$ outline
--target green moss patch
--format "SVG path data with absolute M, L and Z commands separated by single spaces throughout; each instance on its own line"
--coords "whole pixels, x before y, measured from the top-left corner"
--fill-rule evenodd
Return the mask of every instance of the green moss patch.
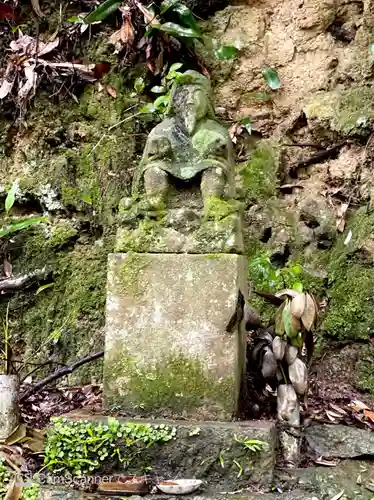
M 258 143 L 251 155 L 251 159 L 245 164 L 240 166 L 239 173 L 242 177 L 242 181 L 246 196 L 249 201 L 265 201 L 269 198 L 276 195 L 279 184 L 278 173 L 279 163 L 278 152 L 275 146 L 269 141 L 264 140 Z
M 374 320 L 372 313 L 374 306 L 374 276 L 373 259 L 370 253 L 371 238 L 374 233 L 374 214 L 368 214 L 366 208 L 358 209 L 354 217 L 349 221 L 347 230 L 339 239 L 331 252 L 328 268 L 330 287 L 328 292 L 330 299 L 330 305 L 322 326 L 325 335 L 341 340 L 348 339 L 367 339 L 374 328 Z M 345 244 L 348 231 L 352 231 L 352 237 L 349 243 Z
M 322 92 L 316 93 L 306 105 L 304 109 L 308 119 L 315 119 L 327 123 L 332 130 L 348 135 L 367 134 L 369 130 L 373 130 L 374 120 L 374 92 L 372 87 L 360 86 L 342 90 L 335 90 L 331 92 Z
M 124 352 L 117 358 L 105 363 L 105 382 L 107 389 L 107 403 L 111 406 L 118 406 L 124 399 L 127 408 L 133 407 L 134 414 L 142 414 L 160 416 L 167 414 L 171 417 L 175 414 L 181 415 L 185 411 L 189 412 L 194 409 L 198 411 L 212 400 L 217 404 L 222 404 L 225 411 L 230 412 L 234 406 L 234 396 L 233 392 L 234 382 L 231 376 L 219 381 L 214 381 L 201 361 L 187 357 L 180 353 L 171 354 L 163 360 L 156 362 L 154 366 L 142 366 L 131 353 Z
M 373 370 L 374 362 L 374 346 L 370 345 L 363 348 L 361 352 L 360 358 L 356 366 L 357 386 L 361 389 L 369 392 L 374 395 L 374 368 Z

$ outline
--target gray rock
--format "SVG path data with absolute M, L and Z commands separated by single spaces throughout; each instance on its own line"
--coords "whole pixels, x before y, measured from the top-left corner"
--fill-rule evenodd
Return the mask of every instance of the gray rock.
M 374 456 L 374 433 L 369 430 L 360 429 L 352 426 L 334 425 L 315 425 L 306 429 L 305 436 L 309 447 L 315 455 L 325 457 L 352 458 L 362 456 Z
M 201 420 L 230 420 L 237 411 L 240 384 L 245 366 L 245 331 L 241 321 L 228 333 L 227 328 L 236 311 L 239 291 L 246 297 L 247 260 L 243 256 L 223 254 L 193 255 L 189 254 L 130 254 L 113 254 L 109 255 L 106 343 L 104 370 L 105 398 L 109 407 L 113 405 L 126 411 L 129 416 L 138 416 L 168 418 L 191 418 Z

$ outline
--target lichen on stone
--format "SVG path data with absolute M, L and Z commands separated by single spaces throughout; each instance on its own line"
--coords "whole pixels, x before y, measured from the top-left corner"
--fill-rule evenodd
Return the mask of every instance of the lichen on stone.
M 125 256 L 124 261 L 121 267 L 119 280 L 121 288 L 121 293 L 134 296 L 141 295 L 141 283 L 140 279 L 142 270 L 148 265 L 148 259 L 146 255 L 142 255 L 137 253 L 130 252 Z
M 233 409 L 234 395 L 233 390 L 234 382 L 232 377 L 227 377 L 221 380 L 212 380 L 206 367 L 200 360 L 187 357 L 182 353 L 175 353 L 165 354 L 165 358 L 156 362 L 153 367 L 149 364 L 143 368 L 141 362 L 132 353 L 124 351 L 117 358 L 105 363 L 105 384 L 111 384 L 110 397 L 107 401 L 108 405 L 117 405 L 122 399 L 126 399 L 126 407 L 129 408 L 129 400 L 133 404 L 135 413 L 143 412 L 148 415 L 159 416 L 166 416 L 181 415 L 185 411 L 189 412 L 194 411 L 199 415 L 199 407 L 203 412 L 203 407 L 211 401 L 226 403 L 228 405 L 222 410 L 229 412 Z
M 347 230 L 338 240 L 331 251 L 330 260 L 328 267 L 330 304 L 323 322 L 322 327 L 325 335 L 342 340 L 349 339 L 367 339 L 374 326 L 372 312 L 374 305 L 374 280 L 373 257 L 371 244 L 374 231 L 374 215 L 367 213 L 366 208 L 360 208 L 348 222 Z M 346 242 L 348 231 L 352 231 L 351 241 Z
M 309 121 L 316 121 L 326 128 L 326 126 L 334 131 L 339 132 L 345 135 L 366 135 L 374 128 L 374 107 L 373 102 L 374 93 L 371 86 L 353 86 L 349 88 L 341 90 L 335 90 L 328 92 L 316 92 L 305 105 L 304 111 Z
M 239 166 L 239 173 L 241 177 L 246 199 L 253 202 L 264 201 L 276 195 L 279 184 L 278 174 L 279 164 L 279 154 L 275 144 L 268 140 L 264 140 L 259 142 L 251 154 L 251 158 L 245 163 Z

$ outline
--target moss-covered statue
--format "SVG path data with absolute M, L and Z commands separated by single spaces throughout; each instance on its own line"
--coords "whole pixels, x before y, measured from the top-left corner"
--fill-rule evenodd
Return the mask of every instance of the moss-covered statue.
M 165 199 L 169 187 L 170 175 L 186 182 L 201 173 L 201 191 L 205 207 L 209 197 L 232 197 L 234 184 L 233 177 L 233 165 L 232 144 L 227 130 L 215 120 L 211 85 L 208 79 L 196 71 L 187 71 L 175 83 L 172 89 L 170 102 L 165 119 L 152 130 L 148 137 L 142 160 L 136 173 L 133 187 L 135 195 L 144 192 L 150 199 L 160 201 Z

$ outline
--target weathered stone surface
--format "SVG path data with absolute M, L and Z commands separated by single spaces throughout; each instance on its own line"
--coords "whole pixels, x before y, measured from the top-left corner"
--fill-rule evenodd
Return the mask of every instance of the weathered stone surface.
M 105 366 L 104 370 L 106 405 L 119 407 L 130 416 L 177 417 L 205 420 L 229 420 L 236 413 L 240 386 L 245 363 L 245 337 L 241 322 L 229 333 L 226 328 L 236 310 L 239 293 L 246 295 L 247 261 L 243 256 L 223 254 L 193 255 L 189 254 L 110 254 L 109 260 Z
M 241 488 L 262 486 L 267 488 L 271 484 L 275 463 L 277 439 L 274 423 L 256 421 L 246 422 L 195 422 L 155 420 L 141 420 L 141 423 L 158 424 L 164 424 L 176 429 L 175 438 L 165 443 L 153 446 L 138 453 L 126 470 L 113 459 L 108 458 L 103 465 L 103 470 L 111 472 L 100 473 L 102 480 L 110 481 L 108 476 L 115 476 L 126 474 L 143 475 L 148 466 L 149 470 L 147 474 L 152 484 L 162 479 L 185 478 L 196 478 L 204 480 L 203 493 L 213 490 L 222 491 L 234 491 Z M 264 442 L 264 448 L 259 452 L 254 453 L 248 450 L 244 444 L 247 439 L 255 439 Z M 81 418 L 79 412 L 71 415 L 72 421 Z M 101 417 L 95 420 L 106 423 L 107 417 Z M 130 423 L 125 419 L 118 419 L 123 423 Z M 139 420 L 130 422 L 139 423 Z M 239 476 L 240 466 L 242 470 Z
M 352 426 L 334 425 L 317 425 L 306 428 L 305 434 L 308 445 L 312 451 L 319 456 L 345 458 L 352 458 L 362 456 L 374 456 L 374 433 L 369 430 L 360 429 Z
M 221 500 L 228 500 L 233 498 L 236 500 L 274 500 L 275 494 L 259 494 L 253 495 L 246 493 L 237 494 L 233 497 L 230 493 L 226 494 L 222 494 L 222 492 L 210 492 L 203 495 L 183 495 L 182 499 L 189 500 L 217 500 L 218 498 Z M 76 491 L 72 492 L 65 490 L 52 489 L 48 490 L 46 489 L 42 491 L 41 500 L 93 500 L 99 498 L 103 500 L 109 500 L 114 497 L 103 496 L 80 493 Z M 318 500 L 323 497 L 317 497 L 312 493 L 296 490 L 291 492 L 278 495 L 276 495 L 276 500 Z M 159 495 L 141 496 L 131 496 L 131 500 L 165 500 L 166 498 L 169 500 L 180 500 L 181 496 L 171 496 Z
M 192 210 L 187 209 L 169 210 L 164 219 L 160 221 L 151 221 L 141 222 L 136 229 L 129 226 L 120 227 L 117 232 L 116 251 L 121 252 L 160 253 L 190 253 L 195 254 L 218 253 L 243 253 L 242 219 L 239 214 L 232 213 L 216 219 L 210 220 L 196 210 Z M 230 207 L 227 202 L 222 201 L 220 206 Z
M 294 488 L 310 492 L 314 492 L 313 498 L 317 500 L 331 499 L 344 490 L 344 494 L 341 498 L 345 500 L 371 500 L 374 494 L 367 488 L 372 482 L 374 475 L 374 465 L 370 462 L 353 460 L 343 462 L 336 467 L 315 467 L 293 470 L 288 472 L 280 471 L 276 473 L 275 483 L 279 486 L 287 485 L 286 487 L 292 489 Z M 294 497 L 302 499 L 312 497 L 305 497 L 301 495 L 300 497 Z

